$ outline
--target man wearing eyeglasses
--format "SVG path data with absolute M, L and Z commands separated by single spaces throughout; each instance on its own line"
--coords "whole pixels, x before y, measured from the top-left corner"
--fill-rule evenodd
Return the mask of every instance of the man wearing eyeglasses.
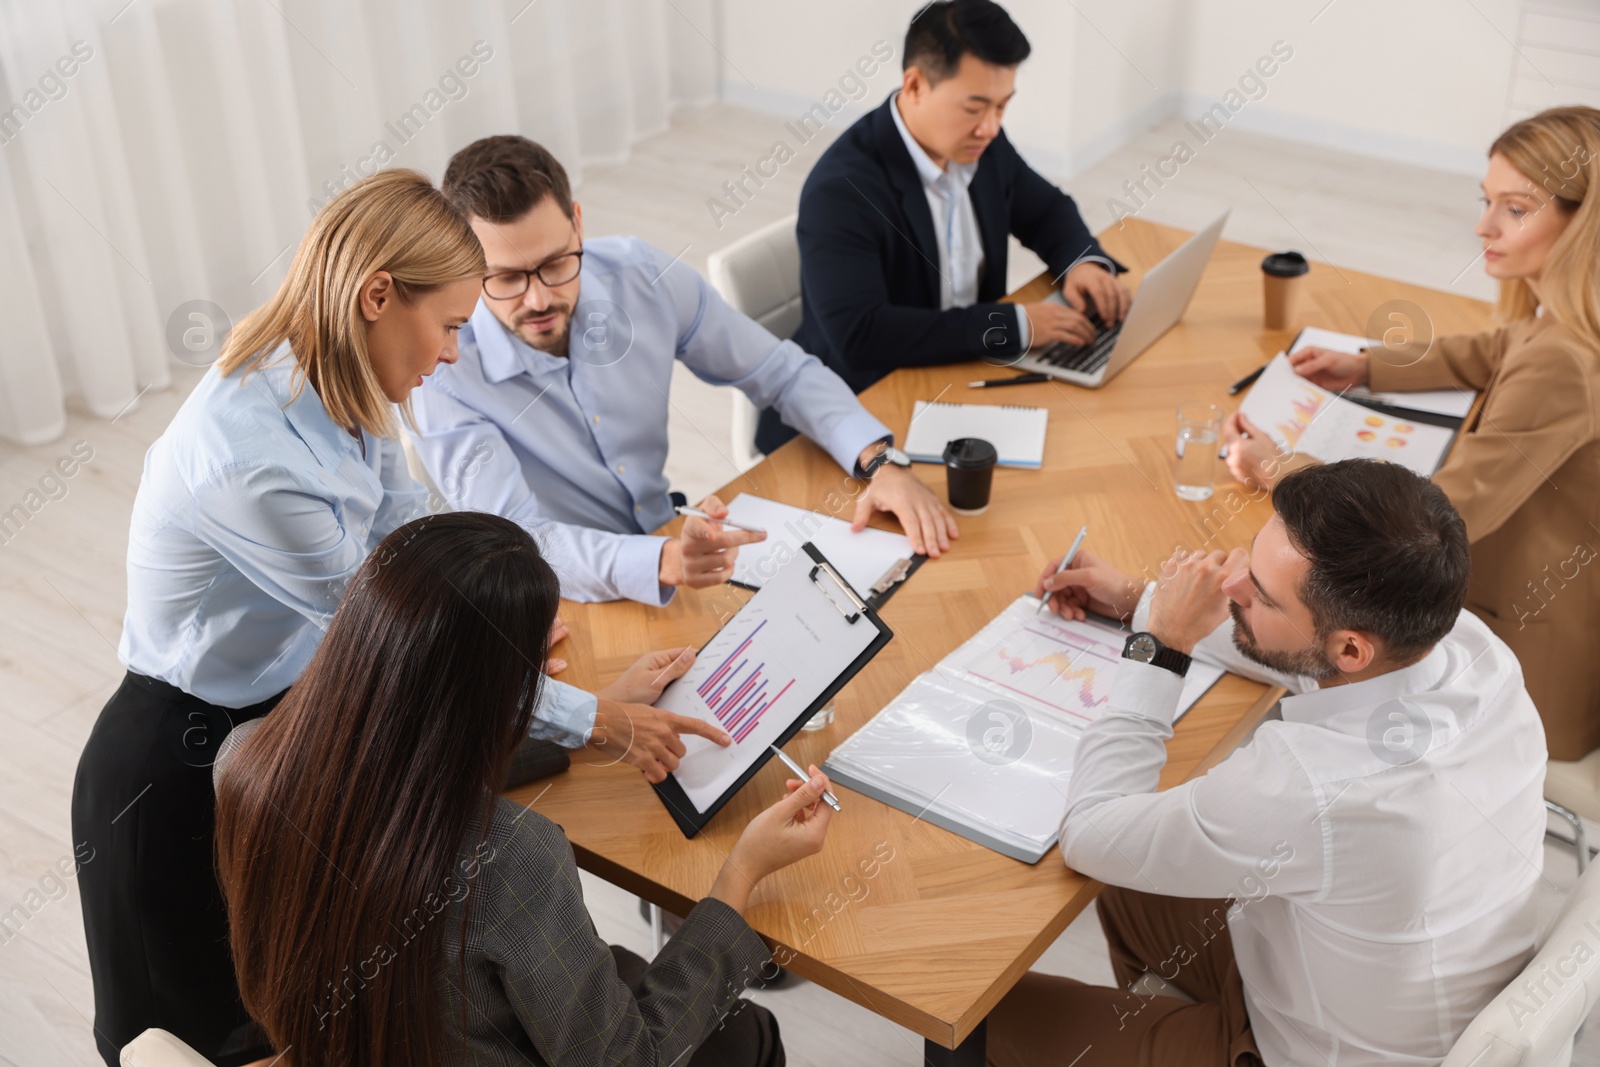
M 584 241 L 581 205 L 573 201 L 564 168 L 548 151 L 524 137 L 507 135 L 480 139 L 451 158 L 442 189 L 468 218 L 485 249 L 488 268 L 479 305 L 460 333 L 458 363 L 441 366 L 412 397 L 417 451 L 452 507 L 491 512 L 519 521 L 537 536 L 561 579 L 563 597 L 581 601 L 628 599 L 663 606 L 678 586 L 705 587 L 728 580 L 739 548 L 765 535 L 723 527 L 726 506 L 713 495 L 700 505 L 714 519 L 688 518 L 678 538 L 647 536 L 675 514 L 664 470 L 672 372 L 679 361 L 703 381 L 740 388 L 759 407 L 774 407 L 866 486 L 858 494 L 853 525 L 861 529 L 875 510 L 898 518 L 916 551 L 938 557 L 958 531 L 947 509 L 910 471 L 889 430 L 861 407 L 849 387 L 819 360 L 729 307 L 697 272 L 641 239 L 616 235 Z

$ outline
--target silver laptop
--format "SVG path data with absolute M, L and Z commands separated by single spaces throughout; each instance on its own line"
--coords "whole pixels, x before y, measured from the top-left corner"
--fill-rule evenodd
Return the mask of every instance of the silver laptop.
M 1106 330 L 1103 325 L 1094 341 L 1083 345 L 1057 344 L 1030 353 L 1013 365 L 1017 370 L 1038 372 L 1091 388 L 1103 386 L 1181 320 L 1205 270 L 1228 214 L 1227 210 L 1145 274 L 1124 321 Z M 1048 299 L 1064 303 L 1059 288 Z

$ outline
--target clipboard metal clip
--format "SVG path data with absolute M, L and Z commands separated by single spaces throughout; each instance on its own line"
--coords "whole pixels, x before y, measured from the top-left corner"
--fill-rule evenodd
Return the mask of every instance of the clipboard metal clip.
M 873 597 L 881 597 L 896 585 L 905 580 L 908 576 L 912 568 L 913 560 L 908 558 L 895 561 L 877 582 L 871 587 L 870 592 Z
M 813 564 L 809 577 L 823 595 L 841 614 L 849 624 L 854 625 L 868 607 L 826 561 Z M 853 611 L 840 603 L 819 578 L 824 572 L 854 607 Z

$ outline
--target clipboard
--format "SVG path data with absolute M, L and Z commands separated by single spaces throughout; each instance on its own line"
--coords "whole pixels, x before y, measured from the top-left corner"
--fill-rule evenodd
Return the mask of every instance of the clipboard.
M 742 547 L 728 584 L 753 591 L 760 590 L 773 566 L 779 566 L 800 554 L 800 545 L 808 541 L 831 554 L 834 572 L 850 583 L 861 598 L 880 611 L 899 586 L 922 565 L 927 556 L 911 554 L 908 539 L 874 528 L 851 534 L 849 523 L 819 510 L 808 510 L 744 492 L 728 502 L 730 521 L 754 525 L 767 531 L 768 541 Z M 903 541 L 904 554 L 897 550 L 883 551 L 882 541 Z
M 929 557 L 922 555 L 915 555 L 895 562 L 870 586 L 865 598 L 865 603 L 876 611 L 881 611 L 888 601 L 904 581 L 917 571 Z M 735 579 L 729 579 L 727 584 L 753 592 L 759 592 L 761 587 Z
M 693 838 L 772 757 L 769 745 L 783 746 L 894 637 L 891 630 L 812 543 L 808 543 L 703 646 L 689 672 L 669 685 L 655 707 L 717 723 L 735 739 L 726 750 L 702 738 L 684 735 L 686 752 L 677 770 L 652 787 L 686 837 Z

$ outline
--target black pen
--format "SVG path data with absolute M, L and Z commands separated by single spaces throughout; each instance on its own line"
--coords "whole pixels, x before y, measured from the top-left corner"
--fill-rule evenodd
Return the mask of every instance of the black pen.
M 968 383 L 968 388 L 982 388 L 1026 384 L 1041 383 L 1051 380 L 1051 375 L 1035 372 L 1023 374 L 1008 378 L 989 379 L 972 381 Z
M 1227 391 L 1230 396 L 1235 395 L 1252 384 L 1260 377 L 1271 361 L 1269 361 L 1251 372 L 1230 386 Z

